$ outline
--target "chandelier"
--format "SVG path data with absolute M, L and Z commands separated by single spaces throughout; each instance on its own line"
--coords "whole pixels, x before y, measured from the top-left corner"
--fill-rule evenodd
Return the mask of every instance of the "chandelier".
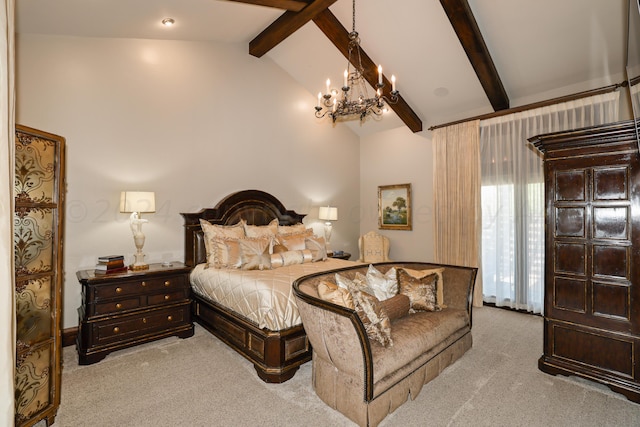
M 315 112 L 316 117 L 321 118 L 329 115 L 334 123 L 339 119 L 347 120 L 359 116 L 360 121 L 364 121 L 368 115 L 380 116 L 385 112 L 387 103 L 395 104 L 398 100 L 399 93 L 396 89 L 396 80 L 394 75 L 391 76 L 392 88 L 389 99 L 381 94 L 384 86 L 382 68 L 380 64 L 378 68 L 378 81 L 375 87 L 375 95 L 370 98 L 367 91 L 367 85 L 362 64 L 359 33 L 355 30 L 355 0 L 353 0 L 353 23 L 352 30 L 349 34 L 348 55 L 347 68 L 344 72 L 344 78 L 341 93 L 336 89 L 332 89 L 330 79 L 326 80 L 326 93 L 319 92 Z

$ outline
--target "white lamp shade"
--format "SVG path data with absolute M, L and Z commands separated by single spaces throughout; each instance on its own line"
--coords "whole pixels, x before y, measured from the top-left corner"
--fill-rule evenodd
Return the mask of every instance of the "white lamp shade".
M 150 213 L 155 212 L 155 192 L 126 191 L 122 191 L 120 199 L 120 212 L 125 213 L 137 212 L 140 213 Z
M 319 210 L 319 214 L 318 218 L 321 220 L 330 221 L 336 221 L 338 218 L 338 211 L 336 207 L 332 207 L 329 206 L 325 207 L 320 207 Z

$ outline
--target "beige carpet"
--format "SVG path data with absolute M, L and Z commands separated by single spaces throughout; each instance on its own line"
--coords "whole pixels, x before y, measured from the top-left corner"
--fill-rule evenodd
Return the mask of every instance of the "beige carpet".
M 290 381 L 275 386 L 259 381 L 253 366 L 197 325 L 194 337 L 185 340 L 171 338 L 113 353 L 98 364 L 79 367 L 74 347 L 65 347 L 62 383 L 62 403 L 54 426 L 354 426 L 349 420 L 326 406 L 316 396 L 310 384 L 311 364 L 304 365 Z M 537 370 L 537 360 L 542 353 L 542 318 L 494 308 L 474 308 L 473 348 L 432 382 L 426 385 L 418 397 L 402 406 L 382 422 L 382 426 L 640 426 L 640 406 L 598 384 L 571 377 L 551 376 Z

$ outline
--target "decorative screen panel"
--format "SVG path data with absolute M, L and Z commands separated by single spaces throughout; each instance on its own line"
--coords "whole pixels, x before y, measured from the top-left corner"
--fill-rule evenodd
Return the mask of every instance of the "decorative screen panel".
M 17 344 L 15 388 L 16 426 L 31 426 L 44 418 L 50 426 L 54 420 L 60 400 L 60 360 L 61 344 L 60 339 L 61 307 L 62 251 L 64 168 L 64 138 L 18 125 L 16 129 L 15 150 L 15 198 L 14 231 L 16 331 Z

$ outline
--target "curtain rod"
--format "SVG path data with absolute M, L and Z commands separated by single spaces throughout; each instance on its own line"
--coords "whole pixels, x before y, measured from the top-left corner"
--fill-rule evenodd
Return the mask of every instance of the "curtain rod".
M 612 92 L 619 88 L 628 86 L 628 82 L 626 80 L 620 83 L 596 89 L 589 90 L 570 95 L 560 97 L 516 107 L 489 113 L 451 122 L 430 127 L 428 130 L 433 131 L 433 130 L 474 120 L 484 120 L 533 109 L 570 101 L 591 96 Z

